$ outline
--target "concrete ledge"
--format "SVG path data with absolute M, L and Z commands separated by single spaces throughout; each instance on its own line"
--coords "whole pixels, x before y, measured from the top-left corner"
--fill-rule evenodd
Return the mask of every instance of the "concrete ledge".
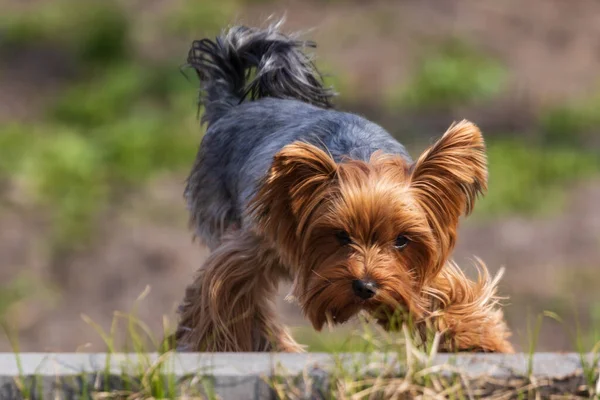
M 380 374 L 383 367 L 393 367 L 387 371 L 401 377 L 407 372 L 407 365 L 402 361 L 398 361 L 394 354 L 340 354 L 336 355 L 321 353 L 294 354 L 240 353 L 184 353 L 163 355 L 153 354 L 77 354 L 27 353 L 19 355 L 20 365 L 15 354 L 0 353 L 0 400 L 21 398 L 19 386 L 27 391 L 31 398 L 79 398 L 83 392 L 127 389 L 128 380 L 135 381 L 137 385 L 148 385 L 149 379 L 171 379 L 188 388 L 197 387 L 198 393 L 213 393 L 223 399 L 263 399 L 274 398 L 269 380 L 278 379 L 293 380 L 300 386 L 304 385 L 307 379 L 311 381 L 309 398 L 325 398 L 331 375 L 341 368 L 359 377 Z M 439 373 L 450 375 L 453 371 L 460 371 L 461 375 L 469 379 L 490 378 L 504 380 L 528 376 L 529 356 L 524 354 L 509 355 L 491 354 L 463 354 L 459 355 L 438 355 L 426 366 L 431 367 L 449 365 L 453 368 L 431 368 Z M 574 353 L 561 354 L 547 353 L 536 353 L 532 361 L 532 374 L 535 379 L 549 379 L 563 382 L 575 378 L 574 387 L 583 382 L 582 372 L 599 361 L 590 355 L 582 356 Z

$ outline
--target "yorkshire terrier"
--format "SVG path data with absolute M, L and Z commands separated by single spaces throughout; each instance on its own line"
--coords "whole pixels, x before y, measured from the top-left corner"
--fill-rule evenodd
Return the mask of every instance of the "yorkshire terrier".
M 479 281 L 470 280 L 449 258 L 456 242 L 459 218 L 470 213 L 479 194 L 487 189 L 487 166 L 484 140 L 477 126 L 465 120 L 451 125 L 441 138 L 413 161 L 404 146 L 378 125 L 358 115 L 334 110 L 331 102 L 334 93 L 323 85 L 322 77 L 302 48 L 316 46 L 280 32 L 278 23 L 264 29 L 236 26 L 216 38 L 194 41 L 187 60 L 201 82 L 200 104 L 207 127 L 185 190 L 195 234 L 211 251 L 180 306 L 180 321 L 174 338 L 179 351 L 236 352 L 267 351 L 297 352 L 304 351 L 277 317 L 272 303 L 281 280 L 292 281 L 292 294 L 317 332 L 327 323 L 342 324 L 363 310 L 387 330 L 399 327 L 391 321 L 402 309 L 414 323 L 415 331 L 422 335 L 428 325 L 442 334 L 439 351 L 514 352 L 496 293 L 498 278 L 492 280 L 481 262 Z

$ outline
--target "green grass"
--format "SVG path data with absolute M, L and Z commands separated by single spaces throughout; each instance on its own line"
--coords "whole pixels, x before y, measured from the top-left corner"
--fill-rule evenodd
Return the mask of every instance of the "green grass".
M 542 136 L 542 140 L 546 143 L 557 146 L 564 146 L 578 148 L 585 147 L 592 143 L 597 135 L 598 126 L 600 126 L 600 115 L 597 110 L 600 106 L 600 90 L 597 93 L 589 97 L 577 100 L 573 102 L 565 104 L 554 105 L 544 110 L 540 117 L 540 128 Z M 598 142 L 594 143 L 597 147 Z
M 529 372 L 522 376 L 515 374 L 508 380 L 494 380 L 485 376 L 470 379 L 455 363 L 452 356 L 447 364 L 434 365 L 437 344 L 441 338 L 439 334 L 431 335 L 425 344 L 415 337 L 405 324 L 399 333 L 391 335 L 366 319 L 360 328 L 345 333 L 361 339 L 361 344 L 356 349 L 363 353 L 347 354 L 348 348 L 339 345 L 349 336 L 342 335 L 332 336 L 341 339 L 336 345 L 332 339 L 322 350 L 331 352 L 332 367 L 327 370 L 332 382 L 320 395 L 325 399 L 375 399 L 414 398 L 418 396 L 463 399 L 521 398 L 525 399 L 546 398 L 549 393 L 560 394 L 567 386 L 564 380 L 539 380 L 533 377 L 532 360 L 538 336 L 543 329 L 542 318 L 550 318 L 559 322 L 572 333 L 575 344 L 579 345 L 581 332 L 568 326 L 554 313 L 546 312 L 536 319 L 535 327 L 530 333 Z M 185 397 L 204 399 L 216 398 L 210 370 L 200 370 L 181 380 L 176 379 L 173 370 L 178 358 L 135 314 L 143 299 L 149 293 L 147 288 L 128 313 L 117 312 L 109 329 L 105 330 L 84 314 L 83 319 L 95 330 L 105 343 L 108 354 L 103 376 L 91 382 L 82 370 L 80 380 L 66 383 L 83 392 L 84 397 L 92 398 L 171 399 Z M 291 375 L 279 365 L 273 364 L 275 375 L 267 381 L 282 399 L 304 399 L 306 389 L 317 383 L 309 370 L 299 375 Z M 591 398 L 595 395 L 600 345 L 600 341 L 592 348 L 576 347 L 584 364 L 581 374 L 568 378 L 579 382 L 579 398 Z M 25 396 L 39 380 L 36 376 L 26 378 L 22 373 L 16 380 Z M 123 351 L 136 357 L 126 358 L 118 372 L 110 368 L 114 354 Z M 124 325 L 128 340 L 123 348 L 119 348 L 116 338 Z M 168 335 L 173 328 L 166 321 L 160 337 Z M 19 360 L 18 341 L 14 340 L 15 356 Z M 592 363 L 585 360 L 584 354 L 592 354 Z M 157 352 L 158 358 L 149 357 L 148 352 Z M 304 336 L 296 330 L 296 339 Z
M 21 304 L 30 300 L 43 302 L 46 305 L 53 305 L 56 294 L 51 285 L 43 281 L 39 278 L 30 273 L 22 272 L 15 277 L 0 284 L 0 324 L 7 322 L 14 316 L 18 322 L 20 316 L 19 309 L 15 309 L 14 306 Z
M 331 382 L 320 395 L 325 399 L 370 399 L 413 398 L 417 396 L 462 399 L 479 398 L 486 399 L 499 398 L 547 398 L 548 393 L 560 394 L 567 386 L 564 380 L 549 381 L 533 378 L 532 361 L 540 334 L 544 328 L 543 318 L 552 319 L 569 332 L 576 350 L 580 354 L 583 367 L 581 373 L 568 379 L 578 381 L 580 398 L 591 398 L 595 395 L 600 349 L 600 340 L 590 347 L 581 340 L 583 333 L 580 326 L 566 323 L 555 313 L 547 311 L 536 317 L 535 326 L 529 331 L 528 370 L 523 376 L 515 374 L 508 380 L 494 380 L 484 376 L 476 378 L 467 377 L 462 369 L 457 367 L 452 356 L 446 364 L 433 365 L 441 338 L 439 333 L 427 335 L 424 342 L 404 323 L 398 333 L 387 333 L 367 316 L 360 316 L 359 327 L 316 334 L 311 329 L 296 329 L 294 335 L 299 341 L 310 345 L 308 351 L 323 351 L 331 353 L 332 367 L 327 369 Z M 135 302 L 129 312 L 115 312 L 110 327 L 106 330 L 84 314 L 82 318 L 98 335 L 104 343 L 108 354 L 102 375 L 91 381 L 83 370 L 77 379 L 63 382 L 87 398 L 174 399 L 182 396 L 203 399 L 217 399 L 210 370 L 199 370 L 181 379 L 175 377 L 173 370 L 177 362 L 177 355 L 163 339 L 173 331 L 173 327 L 165 317 L 162 332 L 154 332 L 136 316 L 150 290 L 148 286 Z M 266 380 L 282 399 L 298 399 L 303 397 L 304 390 L 317 382 L 309 370 L 299 375 L 291 375 L 279 365 L 273 364 L 274 376 Z M 38 376 L 24 376 L 22 372 L 16 379 L 17 386 L 26 397 L 41 381 Z M 3 324 L 11 339 L 18 365 L 20 365 L 18 336 Z M 129 354 L 117 368 L 112 367 L 115 353 Z M 591 363 L 585 356 L 592 355 Z
M 62 123 L 87 128 L 110 123 L 127 115 L 145 99 L 152 87 L 148 66 L 137 65 L 129 62 L 112 66 L 81 82 L 77 82 L 60 94 L 56 102 L 51 106 L 49 119 Z
M 435 344 L 440 336 L 432 335 L 423 348 L 405 325 L 400 335 L 390 335 L 377 327 L 366 325 L 352 331 L 343 331 L 336 334 L 313 332 L 309 329 L 295 331 L 295 337 L 309 345 L 308 351 L 323 351 L 332 353 L 335 367 L 329 371 L 333 381 L 325 395 L 325 399 L 366 399 L 415 398 L 421 395 L 425 398 L 481 399 L 514 398 L 524 399 L 547 398 L 551 394 L 572 396 L 567 398 L 595 398 L 598 375 L 598 357 L 600 349 L 600 341 L 584 344 L 581 340 L 585 332 L 572 328 L 558 317 L 556 313 L 546 311 L 535 318 L 535 322 L 529 330 L 527 352 L 527 371 L 523 376 L 515 375 L 505 380 L 497 380 L 484 376 L 475 379 L 469 378 L 454 363 L 452 357 L 447 364 L 434 366 L 430 363 L 436 357 Z M 544 328 L 543 319 L 553 319 L 570 333 L 576 352 L 580 354 L 583 367 L 581 374 L 569 378 L 579 380 L 578 397 L 573 392 L 567 392 L 565 381 L 540 380 L 534 377 L 533 360 L 539 337 Z M 315 381 L 309 374 L 293 378 L 274 378 L 271 382 L 281 399 L 301 399 L 305 389 Z M 355 354 L 348 364 L 348 354 L 340 354 L 362 350 L 363 354 Z M 386 352 L 383 359 L 373 356 L 373 352 Z M 584 354 L 592 355 L 592 362 L 585 360 Z
M 115 0 L 91 0 L 84 3 L 74 0 L 59 0 L 51 2 L 43 2 L 36 5 L 35 11 L 28 10 L 3 14 L 0 18 L 0 47 L 8 48 L 30 46 L 46 46 L 65 49 L 68 54 L 72 54 L 76 60 L 84 63 L 88 66 L 101 64 L 124 58 L 130 50 L 129 33 L 129 22 L 124 11 Z
M 28 297 L 30 291 L 32 286 L 30 280 L 20 277 L 4 284 L 0 285 L 0 320 L 4 319 L 7 312 L 12 305 Z
M 180 72 L 179 65 L 173 62 L 141 61 L 130 51 L 132 22 L 118 2 L 96 0 L 85 4 L 72 0 L 62 0 L 38 8 L 35 13 L 22 12 L 1 20 L 0 31 L 4 34 L 0 46 L 45 46 L 73 56 L 78 72 L 50 105 L 44 116 L 30 122 L 9 124 L 0 128 L 0 176 L 15 181 L 33 205 L 47 211 L 51 217 L 50 247 L 59 252 L 77 248 L 90 242 L 98 218 L 120 198 L 141 187 L 158 175 L 181 170 L 192 162 L 202 133 L 195 117 L 197 84 L 192 80 L 187 80 Z
M 393 109 L 401 107 L 412 109 L 436 109 L 467 104 L 477 101 L 488 100 L 500 94 L 507 77 L 507 73 L 504 67 L 497 61 L 477 51 L 465 43 L 455 40 L 451 40 L 438 46 L 428 53 L 420 60 L 408 82 L 399 87 L 391 89 L 387 95 L 388 99 L 388 106 Z
M 489 183 L 488 193 L 475 205 L 475 215 L 488 217 L 492 216 L 496 217 L 511 214 L 518 214 L 539 216 L 560 211 L 569 192 L 569 188 L 586 179 L 600 175 L 600 157 L 596 152 L 566 148 L 530 146 L 522 141 L 510 140 L 499 140 L 488 143 Z
M 240 0 L 224 0 L 218 1 L 214 0 L 204 1 L 202 3 L 192 0 L 182 0 L 169 13 L 166 19 L 165 27 L 169 33 L 190 39 L 196 39 L 206 35 L 216 35 L 229 24 L 231 19 L 242 3 Z
M 189 165 L 193 160 L 201 132 L 192 117 L 178 120 L 175 112 L 170 113 L 170 107 L 159 111 L 150 109 L 133 112 L 105 123 L 82 126 L 77 123 L 54 123 L 43 125 L 13 125 L 0 134 L 5 145 L 0 148 L 0 170 L 21 184 L 30 199 L 43 208 L 47 208 L 53 217 L 56 230 L 53 236 L 62 244 L 67 245 L 88 238 L 95 217 L 109 206 L 114 199 L 142 186 L 150 179 L 165 172 L 176 171 Z
M 157 63 L 143 65 L 133 60 L 123 59 L 97 70 L 85 71 L 58 95 L 45 116 L 39 120 L 25 123 L 12 123 L 0 128 L 0 176 L 18 182 L 27 197 L 37 206 L 48 211 L 52 219 L 51 247 L 64 251 L 86 244 L 89 240 L 97 218 L 120 197 L 145 185 L 147 181 L 158 175 L 182 169 L 192 162 L 202 133 L 195 117 L 196 84 L 183 76 L 177 65 Z

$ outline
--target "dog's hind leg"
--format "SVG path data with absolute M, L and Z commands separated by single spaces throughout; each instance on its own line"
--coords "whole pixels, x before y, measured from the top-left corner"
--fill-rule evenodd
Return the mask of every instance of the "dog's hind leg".
M 193 229 L 195 236 L 212 251 L 221 245 L 224 236 L 228 232 L 239 230 L 241 223 L 241 216 L 236 208 L 231 194 L 219 175 L 215 173 L 222 161 L 217 155 L 207 152 L 202 146 L 188 180 L 184 195 L 187 201 L 190 214 L 190 225 Z M 210 147 L 214 137 L 209 135 L 203 139 L 203 146 Z
M 231 352 L 270 351 L 297 352 L 303 351 L 276 317 L 272 301 L 277 292 L 278 280 L 288 277 L 286 270 L 281 264 L 275 252 L 267 247 L 261 239 L 253 233 L 241 230 L 225 236 L 221 245 L 214 250 L 200 269 L 194 283 L 187 288 L 184 300 L 180 308 L 180 320 L 176 335 L 177 348 L 182 351 Z

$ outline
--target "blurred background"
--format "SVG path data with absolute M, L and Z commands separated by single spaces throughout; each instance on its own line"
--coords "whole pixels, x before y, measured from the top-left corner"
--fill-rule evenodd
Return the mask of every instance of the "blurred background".
M 414 158 L 455 120 L 469 118 L 481 126 L 489 146 L 490 189 L 473 216 L 463 221 L 455 259 L 469 271 L 470 257 L 479 255 L 493 271 L 506 267 L 500 293 L 509 297 L 505 308 L 516 348 L 525 351 L 536 338 L 538 351 L 589 349 L 600 339 L 600 3 L 593 0 L 570 2 L 555 0 L 446 0 L 442 1 L 246 0 L 0 0 L 0 181 L 0 318 L 4 333 L 0 333 L 0 352 L 18 344 L 20 351 L 103 351 L 106 347 L 98 330 L 110 331 L 115 312 L 135 313 L 160 338 L 165 316 L 174 324 L 176 306 L 206 254 L 191 238 L 182 191 L 203 132 L 196 115 L 197 80 L 191 71 L 180 73 L 192 40 L 214 35 L 230 23 L 262 25 L 269 15 L 287 15 L 286 31 L 302 30 L 318 43 L 317 63 L 340 94 L 337 107 L 362 114 L 382 125 L 409 147 Z M 299 339 L 319 351 L 342 342 L 349 328 L 313 334 L 294 305 L 283 302 L 284 286 L 278 305 L 285 321 L 294 326 Z M 540 319 L 544 310 L 555 313 L 553 318 Z M 135 304 L 148 285 L 151 289 Z

